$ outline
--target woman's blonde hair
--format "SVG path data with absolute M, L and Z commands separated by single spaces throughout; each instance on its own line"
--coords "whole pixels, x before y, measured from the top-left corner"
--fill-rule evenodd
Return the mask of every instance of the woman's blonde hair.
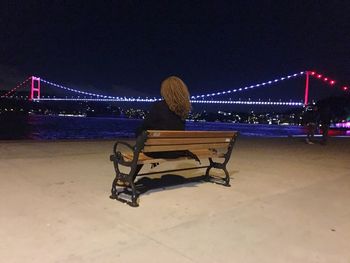
M 185 83 L 179 78 L 175 76 L 170 76 L 164 80 L 161 84 L 161 95 L 165 100 L 170 110 L 179 116 L 184 120 L 188 115 L 191 109 L 190 96 L 188 89 Z

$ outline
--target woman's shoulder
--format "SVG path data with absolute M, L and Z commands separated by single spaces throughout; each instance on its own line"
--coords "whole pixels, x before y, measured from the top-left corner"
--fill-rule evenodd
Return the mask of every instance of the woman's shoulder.
M 151 107 L 153 109 L 157 109 L 157 110 L 161 109 L 168 108 L 168 107 L 165 101 L 164 100 L 160 100 L 160 101 L 153 102 L 153 103 Z
M 165 100 L 161 100 L 161 101 L 154 102 L 150 110 L 150 115 L 164 116 L 162 117 L 165 118 L 174 118 L 174 116 L 175 116 L 179 117 L 172 111 L 171 111 L 168 105 Z

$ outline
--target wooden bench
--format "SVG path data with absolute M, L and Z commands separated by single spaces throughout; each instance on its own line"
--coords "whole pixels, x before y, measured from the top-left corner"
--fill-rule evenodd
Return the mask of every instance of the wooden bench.
M 224 170 L 225 176 L 222 180 L 222 184 L 226 186 L 230 186 L 230 178 L 226 166 L 230 158 L 238 133 L 234 131 L 179 131 L 157 130 L 149 130 L 144 132 L 138 137 L 134 146 L 124 142 L 118 141 L 114 144 L 113 153 L 110 158 L 114 165 L 116 175 L 114 181 L 113 179 L 111 194 L 110 198 L 125 202 L 132 206 L 138 206 L 139 202 L 139 195 L 136 190 L 135 181 L 135 175 L 142 176 L 159 173 L 179 171 L 193 169 L 206 168 L 205 179 L 209 181 L 213 181 L 209 173 L 210 169 L 215 168 Z M 197 166 L 182 169 L 172 170 L 168 170 L 160 172 L 139 174 L 140 165 L 151 164 L 160 164 L 166 162 L 193 159 L 194 155 L 198 159 L 209 159 L 209 165 L 205 166 Z M 153 158 L 146 155 L 147 153 L 162 152 L 171 152 L 174 151 L 189 151 L 193 155 L 170 159 L 158 158 Z M 125 192 L 127 188 L 131 189 L 130 194 L 130 200 L 125 199 L 120 197 L 120 194 Z M 130 168 L 130 172 L 126 173 L 121 172 L 118 166 L 125 166 Z M 117 191 L 117 185 L 121 183 L 125 185 L 123 191 Z M 130 152 L 118 150 L 121 145 L 129 149 Z M 214 158 L 224 159 L 222 162 L 213 162 Z

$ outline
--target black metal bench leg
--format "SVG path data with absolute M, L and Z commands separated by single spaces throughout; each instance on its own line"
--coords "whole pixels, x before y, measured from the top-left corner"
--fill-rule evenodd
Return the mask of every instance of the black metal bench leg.
M 135 183 L 132 181 L 130 181 L 130 185 L 132 190 L 131 200 L 132 201 L 128 204 L 133 207 L 138 207 L 139 205 L 139 196 L 136 191 Z
M 225 178 L 222 178 L 222 179 L 224 182 L 224 184 L 220 183 L 221 184 L 225 186 L 230 187 L 230 177 L 228 172 L 226 168 L 226 165 L 227 161 L 223 162 L 225 163 L 220 163 L 214 162 L 210 157 L 209 160 L 210 164 L 206 170 L 205 177 L 205 181 L 210 181 L 215 183 L 219 183 L 216 180 L 211 180 L 212 177 L 209 175 L 209 171 L 213 168 L 219 169 L 223 170 L 225 174 Z
M 224 171 L 226 176 L 224 180 L 225 182 L 225 184 L 224 185 L 228 187 L 232 186 L 230 184 L 230 177 L 228 172 L 226 168 L 226 166 L 223 168 L 223 172 Z
M 116 177 L 113 181 L 112 183 L 111 194 L 110 198 L 113 199 L 115 199 L 117 196 L 116 184 L 118 180 L 118 177 Z
M 118 180 L 120 180 L 120 173 L 118 165 L 119 164 L 115 161 L 113 161 L 113 163 L 116 175 L 112 183 L 111 194 L 110 198 L 112 199 L 116 199 L 118 195 L 116 187 Z
M 210 166 L 208 167 L 207 168 L 205 173 L 205 177 L 204 180 L 206 181 L 210 181 L 210 177 L 209 173 L 211 169 L 212 168 L 214 167 Z
M 137 192 L 135 184 L 135 180 L 136 176 L 143 166 L 144 165 L 137 165 L 135 170 L 131 169 L 130 173 L 128 174 L 121 173 L 119 170 L 117 161 L 114 163 L 115 167 L 116 176 L 112 183 L 112 186 L 110 198 L 118 200 L 122 202 L 126 202 L 128 204 L 133 207 L 135 207 L 139 206 L 139 195 Z M 116 186 L 117 186 L 118 181 L 126 183 L 123 190 L 117 190 Z M 119 195 L 123 193 L 129 196 L 130 196 L 130 200 L 126 199 L 120 197 Z M 129 191 L 128 188 L 132 190 L 130 195 L 130 190 Z
M 126 142 L 116 141 L 113 147 L 113 153 L 110 157 L 110 160 L 113 161 L 116 176 L 112 183 L 111 195 L 110 198 L 125 202 L 132 206 L 138 206 L 139 200 L 139 195 L 136 190 L 136 187 L 134 182 L 136 176 L 141 169 L 143 165 L 137 164 L 140 152 L 144 147 L 144 143 L 147 137 L 147 132 L 144 132 L 137 138 L 135 146 L 132 146 Z M 121 152 L 117 150 L 119 145 L 123 145 L 133 152 L 133 157 L 131 161 L 126 161 L 123 156 Z M 119 165 L 130 168 L 130 173 L 122 173 L 119 169 Z M 131 198 L 131 202 L 129 198 L 126 199 L 122 198 L 122 194 L 125 194 Z M 121 191 L 115 187 L 118 186 L 124 186 L 124 189 Z M 131 189 L 131 196 L 130 195 L 130 187 Z M 119 180 L 120 184 L 117 184 Z

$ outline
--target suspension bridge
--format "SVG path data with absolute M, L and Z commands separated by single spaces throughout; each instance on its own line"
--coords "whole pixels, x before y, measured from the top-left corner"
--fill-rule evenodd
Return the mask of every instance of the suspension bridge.
M 238 88 L 213 92 L 211 93 L 191 95 L 191 103 L 212 104 L 230 104 L 253 105 L 299 106 L 301 107 L 309 103 L 309 93 L 310 77 L 317 79 L 332 87 L 336 87 L 345 92 L 349 91 L 349 87 L 345 85 L 340 85 L 333 79 L 315 71 L 311 71 L 307 70 L 276 78 L 263 82 Z M 96 101 L 119 102 L 153 102 L 161 99 L 161 98 L 115 96 L 108 95 L 89 92 L 72 88 L 52 82 L 40 77 L 30 76 L 15 87 L 6 92 L 1 98 L 14 98 L 16 93 L 24 89 L 29 86 L 29 96 L 25 96 L 31 101 Z M 298 101 L 278 101 L 246 100 L 223 100 L 215 99 L 219 96 L 228 96 L 234 94 L 243 92 L 248 90 L 252 90 L 264 88 L 265 89 L 280 82 L 302 77 L 305 77 L 304 97 Z M 47 88 L 60 90 L 75 96 L 42 96 L 42 85 L 46 83 Z

